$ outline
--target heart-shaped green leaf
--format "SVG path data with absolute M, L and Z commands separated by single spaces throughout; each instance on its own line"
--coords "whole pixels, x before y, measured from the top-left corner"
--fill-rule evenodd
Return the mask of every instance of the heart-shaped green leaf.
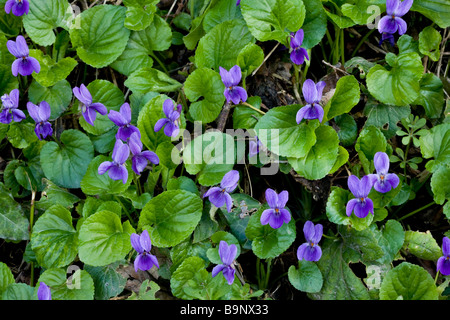
M 316 142 L 315 129 L 320 125 L 319 120 L 303 121 L 298 125 L 296 121 L 296 115 L 298 111 L 302 106 L 293 104 L 295 105 L 282 106 L 271 109 L 260 119 L 255 127 L 256 134 L 263 145 L 273 152 L 281 156 L 296 158 L 304 157 Z
M 139 228 L 144 228 L 149 230 L 151 240 L 154 245 L 158 247 L 169 247 L 174 246 L 180 243 L 192 233 L 200 220 L 202 214 L 203 202 L 199 196 L 190 192 L 182 190 L 166 191 L 151 199 L 145 206 L 141 212 L 139 223 Z
M 298 269 L 293 265 L 289 268 L 288 273 L 288 278 L 290 283 L 298 290 L 305 292 L 312 293 L 319 292 L 322 287 L 323 283 L 323 278 L 321 273 L 317 265 L 310 261 L 302 260 L 298 262 Z
M 219 66 L 228 70 L 236 64 L 237 58 L 240 51 L 249 43 L 255 41 L 247 26 L 243 20 L 232 20 L 230 21 L 226 21 L 216 26 L 208 32 L 205 36 L 200 39 L 195 56 L 195 64 L 199 67 L 204 67 L 211 68 L 218 72 L 219 72 Z
M 29 13 L 23 16 L 23 22 L 26 32 L 34 42 L 42 46 L 50 46 L 55 42 L 56 38 L 54 30 L 59 27 L 66 29 L 70 28 L 70 23 L 73 19 L 72 9 L 68 1 L 62 0 L 36 0 L 29 2 Z
M 320 126 L 315 130 L 316 142 L 304 157 L 298 158 L 288 158 L 289 163 L 290 163 L 295 171 L 300 175 L 310 180 L 317 180 L 326 176 L 333 167 L 338 156 L 339 148 L 339 138 L 335 130 L 329 126 Z
M 392 69 L 389 70 L 378 64 L 371 68 L 367 76 L 367 86 L 370 93 L 378 100 L 383 103 L 399 106 L 404 106 L 414 102 L 417 98 L 419 94 L 420 86 L 419 82 L 423 74 L 423 66 L 419 55 L 414 52 L 400 54 L 396 56 L 392 53 L 386 54 L 386 61 Z
M 31 237 L 31 245 L 39 264 L 46 269 L 62 267 L 69 265 L 74 259 L 78 252 L 78 237 L 77 232 L 73 226 L 71 213 L 61 205 L 57 204 L 46 210 L 42 216 L 40 216 L 33 227 L 33 231 Z
M 122 6 L 108 5 L 99 5 L 84 11 L 77 17 L 79 27 L 70 29 L 70 37 L 73 45 L 76 49 L 77 53 L 81 60 L 95 68 L 102 68 L 110 64 L 118 58 L 123 52 L 128 42 L 131 31 L 124 26 L 126 8 Z
M 148 27 L 152 22 L 154 18 L 154 14 L 157 9 L 156 5 L 160 2 L 157 0 L 124 0 L 124 4 L 127 8 L 125 21 L 124 24 L 126 28 L 137 31 L 142 30 Z
M 45 144 L 42 149 L 40 155 L 40 159 L 42 168 L 46 177 L 61 187 L 68 188 L 80 188 L 80 183 L 94 154 L 93 144 L 88 137 L 79 130 L 69 129 L 62 132 L 59 143 L 52 141 Z
M 198 69 L 197 69 L 191 74 L 187 78 L 184 85 L 184 91 L 187 97 L 191 102 L 189 113 L 194 121 L 200 121 L 206 124 L 215 120 L 219 115 L 222 109 L 223 104 L 225 100 L 224 91 L 225 87 L 218 72 L 203 67 Z
M 128 220 L 122 224 L 119 216 L 115 213 L 107 210 L 103 210 L 89 216 L 83 223 L 79 231 L 79 256 L 81 261 L 92 266 L 104 266 L 125 258 L 126 254 L 132 249 L 130 238 L 135 231 Z
M 146 67 L 151 68 L 153 65 L 153 59 L 148 55 L 152 55 L 153 51 L 163 51 L 168 49 L 172 42 L 172 32 L 170 27 L 166 21 L 159 16 L 155 16 L 152 23 L 143 30 L 132 32 L 129 39 L 126 47 L 122 54 L 111 64 L 111 67 L 124 75 L 128 76 L 139 69 Z
M 260 41 L 276 40 L 289 47 L 288 38 L 291 32 L 296 32 L 303 24 L 305 17 L 306 10 L 302 0 L 268 0 L 262 1 L 242 0 L 240 4 L 243 16 L 253 36 Z
M 387 273 L 380 287 L 380 300 L 438 300 L 439 295 L 433 279 L 429 273 L 423 268 L 417 265 L 412 264 L 408 262 L 403 262 Z

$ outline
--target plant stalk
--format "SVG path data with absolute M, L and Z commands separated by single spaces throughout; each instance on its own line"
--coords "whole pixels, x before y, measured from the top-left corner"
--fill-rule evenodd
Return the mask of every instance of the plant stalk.
M 399 221 L 403 220 L 425 209 L 435 204 L 434 200 L 433 202 L 430 203 L 418 209 L 413 211 L 406 215 L 396 220 Z

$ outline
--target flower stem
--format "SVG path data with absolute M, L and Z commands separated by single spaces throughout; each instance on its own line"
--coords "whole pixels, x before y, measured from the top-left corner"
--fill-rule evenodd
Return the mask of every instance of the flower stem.
M 434 283 L 436 286 L 438 278 L 440 273 L 440 271 L 438 270 L 435 277 Z
M 345 61 L 345 52 L 344 35 L 344 29 L 340 29 L 340 45 L 341 43 L 340 51 L 342 67 L 344 67 Z
M 265 112 L 259 109 L 258 109 L 246 102 L 242 102 L 240 103 L 260 113 L 264 115 L 265 113 Z
M 359 49 L 362 45 L 372 33 L 376 30 L 378 30 L 375 28 L 365 34 L 361 39 L 355 48 L 351 56 L 352 59 L 357 53 Z
M 406 215 L 396 220 L 399 221 L 403 220 L 425 209 L 435 204 L 434 200 L 433 202 L 430 203 L 418 209 L 413 211 Z
M 299 94 L 300 76 L 300 68 L 298 65 L 294 64 L 294 73 L 293 86 L 294 94 L 299 104 L 303 103 L 302 102 Z
M 136 186 L 136 190 L 138 198 L 142 193 L 142 189 L 139 178 L 133 171 L 133 179 Z
M 129 212 L 122 202 L 118 197 L 119 196 L 114 196 L 114 197 L 119 204 L 120 204 L 126 215 L 130 221 L 133 226 L 137 226 L 135 224 L 135 222 L 131 216 Z
M 32 229 L 34 221 L 35 202 L 35 198 L 36 192 L 32 189 L 31 203 L 30 212 L 30 238 L 31 240 Z M 30 286 L 34 286 L 34 264 L 31 260 L 30 267 Z

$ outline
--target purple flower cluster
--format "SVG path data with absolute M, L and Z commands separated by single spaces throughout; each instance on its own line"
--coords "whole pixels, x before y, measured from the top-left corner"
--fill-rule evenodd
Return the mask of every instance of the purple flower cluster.
M 352 175 L 348 178 L 348 186 L 355 198 L 349 201 L 346 206 L 346 215 L 350 217 L 353 211 L 357 217 L 364 218 L 370 213 L 374 214 L 374 208 L 373 201 L 368 196 L 372 188 L 381 193 L 385 193 L 398 186 L 399 182 L 399 178 L 396 174 L 388 173 L 389 167 L 389 158 L 385 152 L 377 152 L 374 157 L 374 165 L 377 173 L 367 175 L 359 179 L 356 176 Z
M 112 110 L 109 112 L 108 117 L 115 125 L 119 127 L 116 137 L 116 141 L 112 155 L 112 161 L 106 161 L 100 164 L 97 172 L 102 175 L 108 172 L 109 177 L 114 180 L 121 180 L 125 184 L 128 179 L 128 171 L 125 164 L 129 157 L 131 151 L 132 157 L 132 169 L 136 175 L 140 175 L 147 165 L 149 161 L 155 164 L 159 164 L 159 158 L 154 151 L 142 151 L 143 147 L 141 140 L 141 135 L 138 128 L 131 124 L 131 108 L 128 103 L 124 103 L 121 107 L 119 112 Z
M 124 163 L 132 152 L 132 169 L 139 176 L 149 161 L 155 164 L 159 163 L 159 157 L 153 151 L 142 151 L 141 135 L 138 128 L 131 124 L 131 106 L 124 102 L 119 111 L 111 110 L 108 114 L 108 110 L 105 105 L 99 102 L 94 102 L 91 94 L 85 85 L 81 85 L 72 89 L 74 95 L 80 102 L 82 115 L 88 124 L 93 126 L 98 113 L 105 115 L 119 128 L 116 135 L 116 140 L 112 156 L 112 161 L 107 161 L 101 164 L 98 169 L 98 174 L 108 173 L 112 180 L 122 180 L 125 184 L 129 176 Z M 16 57 L 11 68 L 14 76 L 20 74 L 24 76 L 30 75 L 34 72 L 39 73 L 41 64 L 34 58 L 29 56 L 29 50 L 25 38 L 19 35 L 15 41 L 9 40 L 7 44 L 8 51 Z M 29 114 L 36 124 L 35 133 L 40 140 L 52 135 L 53 130 L 49 120 L 51 113 L 51 106 L 45 101 L 41 101 L 38 106 L 28 101 L 27 106 Z M 0 123 L 8 124 L 12 121 L 19 122 L 27 117 L 19 108 L 19 90 L 15 89 L 1 97 L 2 105 L 0 116 Z M 164 104 L 163 108 L 169 119 L 164 119 L 161 127 L 168 123 L 165 130 L 166 134 L 175 135 L 179 133 L 178 120 L 181 110 L 180 104 L 175 111 L 169 98 Z M 28 1 L 9 0 L 4 8 L 8 14 L 12 9 L 14 15 L 21 15 L 28 12 Z
M 52 127 L 48 120 L 51 114 L 51 110 L 50 106 L 46 101 L 42 101 L 38 106 L 30 102 L 27 103 L 27 110 L 32 119 L 36 122 L 35 129 L 35 133 L 40 140 L 52 135 L 53 131 Z M 18 109 L 19 105 L 19 96 L 20 94 L 18 89 L 13 89 L 10 94 L 6 94 L 1 97 L 2 107 L 0 114 L 0 123 L 8 124 L 12 122 L 20 122 L 27 117 L 22 110 Z
M 386 0 L 386 11 L 387 15 L 381 18 L 378 24 L 378 31 L 382 34 L 382 38 L 380 42 L 380 46 L 385 40 L 389 40 L 392 46 L 394 46 L 394 34 L 398 31 L 398 35 L 403 35 L 407 29 L 407 24 L 401 17 L 405 15 L 410 9 L 413 3 L 413 0 Z
M 0 122 L 6 124 L 10 124 L 13 120 L 16 122 L 20 122 L 27 117 L 25 115 L 18 107 L 19 105 L 19 89 L 13 89 L 10 94 L 6 94 L 1 97 L 2 105 L 2 110 L 0 113 Z

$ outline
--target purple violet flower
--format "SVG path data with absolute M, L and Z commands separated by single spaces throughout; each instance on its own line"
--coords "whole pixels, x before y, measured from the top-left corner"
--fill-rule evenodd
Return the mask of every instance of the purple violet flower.
M 374 165 L 377 173 L 368 175 L 372 182 L 375 190 L 381 193 L 385 193 L 397 187 L 399 183 L 399 179 L 397 175 L 393 173 L 388 173 L 390 163 L 389 162 L 389 158 L 387 154 L 383 152 L 377 152 L 374 157 Z
M 237 7 L 239 5 L 241 0 L 237 0 L 236 5 Z
M 137 272 L 139 269 L 143 271 L 150 270 L 154 265 L 159 269 L 159 264 L 155 255 L 150 254 L 151 246 L 151 241 L 147 230 L 144 230 L 140 236 L 134 232 L 130 238 L 132 247 L 139 253 L 134 262 L 135 271 Z
M 222 81 L 225 86 L 224 95 L 229 104 L 231 100 L 234 104 L 238 104 L 242 101 L 245 102 L 248 96 L 246 90 L 242 87 L 237 85 L 240 83 L 242 76 L 241 70 L 239 66 L 235 65 L 229 71 L 219 66 L 219 71 Z
M 225 241 L 221 240 L 219 244 L 219 255 L 221 260 L 223 264 L 220 264 L 214 267 L 212 271 L 212 276 L 213 278 L 221 272 L 230 286 L 234 282 L 235 274 L 234 260 L 236 256 L 237 252 L 237 248 L 235 244 L 228 245 Z
M 182 106 L 183 105 L 179 104 L 174 109 L 174 102 L 170 99 L 166 99 L 163 104 L 163 110 L 166 118 L 162 118 L 157 121 L 154 127 L 154 131 L 157 132 L 165 126 L 164 131 L 165 135 L 169 137 L 176 137 L 179 132 L 179 125 L 180 121 L 179 119 L 181 114 Z
M 29 4 L 28 0 L 8 0 L 5 5 L 5 12 L 9 14 L 12 10 L 13 15 L 17 16 L 21 16 L 24 14 L 28 14 L 29 10 Z
M 94 126 L 94 122 L 96 118 L 96 112 L 98 112 L 102 115 L 106 115 L 108 112 L 107 108 L 101 103 L 93 103 L 92 96 L 87 88 L 84 84 L 80 84 L 82 86 L 73 88 L 73 92 L 76 97 L 81 103 L 81 108 L 82 114 L 87 123 Z
M 379 46 L 381 46 L 384 41 L 389 40 L 389 42 L 391 46 L 395 46 L 395 40 L 393 34 L 388 33 L 384 32 L 383 31 L 381 39 L 379 43 Z
M 441 273 L 442 275 L 446 276 L 450 275 L 450 240 L 448 237 L 444 237 L 442 242 L 442 246 L 443 256 L 438 259 L 437 264 L 437 271 Z
M 119 127 L 118 131 L 116 135 L 116 139 L 120 139 L 126 141 L 133 133 L 137 133 L 140 139 L 140 132 L 137 127 L 131 124 L 131 108 L 128 103 L 124 103 L 121 107 L 119 112 L 114 110 L 110 110 L 108 117 L 115 125 Z
M 290 58 L 293 63 L 297 65 L 299 65 L 303 64 L 305 57 L 309 62 L 309 57 L 306 49 L 302 48 L 301 46 L 303 42 L 304 36 L 304 31 L 300 28 L 295 34 L 291 32 L 291 37 L 290 46 L 292 50 L 290 54 Z
M 322 252 L 321 248 L 318 246 L 318 242 L 321 240 L 323 233 L 323 226 L 320 224 L 314 225 L 310 220 L 305 222 L 303 230 L 305 238 L 307 242 L 300 245 L 297 251 L 297 256 L 298 260 L 304 259 L 308 261 L 317 261 L 321 258 Z
M 264 151 L 268 148 L 264 147 L 264 146 L 258 138 L 259 137 L 256 137 L 256 141 L 252 140 L 249 143 L 249 156 L 250 158 L 258 154 L 259 154 L 260 151 Z
M 50 106 L 46 101 L 42 101 L 39 106 L 34 104 L 30 102 L 27 103 L 27 108 L 30 116 L 36 123 L 35 132 L 39 140 L 45 139 L 47 136 L 51 136 L 53 132 L 52 126 L 48 120 L 51 114 L 51 110 Z
M 1 98 L 2 103 L 3 107 L 0 113 L 0 123 L 9 124 L 11 121 L 20 122 L 27 117 L 22 110 L 18 109 L 19 101 L 19 89 L 14 89 L 8 94 L 4 94 Z
M 108 161 L 102 162 L 98 168 L 98 174 L 102 175 L 107 172 L 109 176 L 112 180 L 122 180 L 123 184 L 127 183 L 128 176 L 128 172 L 124 164 L 128 158 L 130 153 L 130 149 L 129 149 L 128 145 L 124 144 L 120 139 L 117 139 L 113 150 L 112 157 L 112 162 Z
M 232 203 L 232 199 L 229 193 L 233 192 L 236 188 L 239 180 L 239 172 L 235 170 L 231 170 L 231 171 L 224 175 L 219 187 L 213 187 L 208 190 L 203 196 L 203 198 L 208 197 L 210 202 L 218 208 L 222 207 L 226 202 L 227 211 L 231 213 Z
M 130 137 L 128 143 L 131 153 L 133 154 L 132 159 L 132 168 L 134 172 L 138 175 L 140 175 L 147 165 L 148 161 L 149 161 L 157 165 L 159 164 L 159 158 L 155 152 L 150 151 L 146 150 L 147 151 L 142 151 L 143 145 L 137 132 L 133 132 Z
M 291 220 L 291 216 L 289 212 L 285 207 L 289 197 L 288 191 L 283 191 L 278 195 L 273 189 L 267 188 L 265 194 L 266 200 L 270 208 L 263 211 L 260 220 L 262 225 L 269 224 L 272 228 L 277 229 L 281 227 L 283 223 L 287 223 Z
M 307 105 L 303 107 L 298 111 L 296 116 L 296 120 L 298 124 L 304 119 L 312 120 L 313 119 L 319 119 L 320 122 L 322 122 L 324 114 L 324 110 L 320 104 L 321 99 L 323 90 L 326 85 L 325 81 L 320 81 L 316 85 L 312 79 L 307 79 L 304 83 L 302 89 L 303 95 Z
M 37 293 L 38 300 L 52 300 L 51 295 L 51 291 L 49 287 L 43 282 L 40 282 L 40 284 Z
M 380 33 L 393 34 L 398 31 L 399 35 L 403 35 L 407 29 L 407 25 L 405 21 L 401 17 L 405 15 L 409 10 L 413 4 L 413 0 L 406 0 L 402 1 L 398 0 L 386 0 L 386 11 L 387 15 L 381 18 L 378 24 L 378 29 Z
M 25 38 L 20 35 L 16 37 L 16 41 L 10 40 L 7 41 L 7 47 L 10 53 L 16 57 L 16 59 L 13 63 L 11 69 L 14 76 L 20 75 L 25 76 L 31 75 L 34 71 L 39 74 L 40 70 L 40 65 L 37 59 L 29 56 L 29 49 L 26 42 Z
M 355 197 L 348 202 L 346 206 L 346 212 L 347 216 L 351 216 L 352 212 L 354 211 L 356 216 L 360 218 L 365 218 L 370 211 L 374 215 L 374 207 L 373 202 L 368 196 L 372 187 L 372 182 L 370 176 L 364 176 L 360 181 L 355 175 L 351 175 L 348 179 L 348 186 L 350 190 Z

